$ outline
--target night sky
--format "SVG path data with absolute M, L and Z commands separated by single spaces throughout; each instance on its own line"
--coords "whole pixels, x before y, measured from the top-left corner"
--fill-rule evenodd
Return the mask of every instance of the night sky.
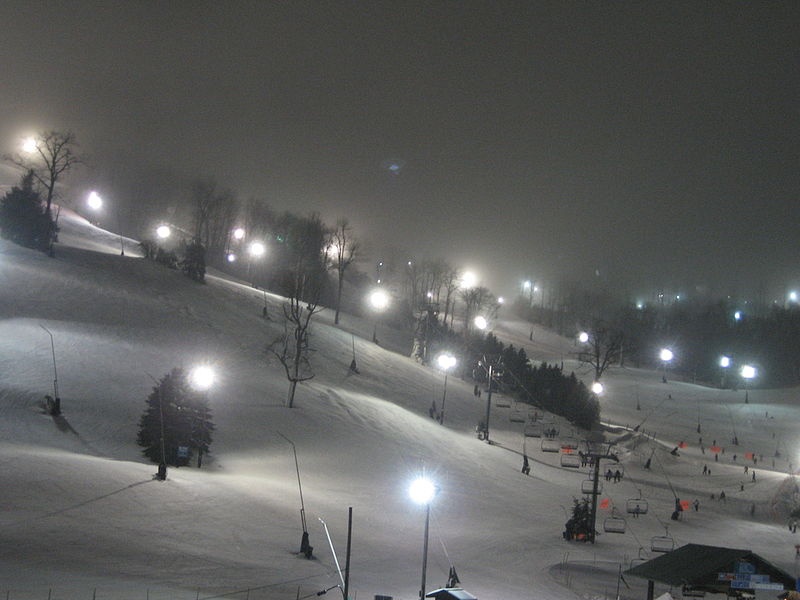
M 209 175 L 244 199 L 254 195 L 280 210 L 319 211 L 329 223 L 346 216 L 369 247 L 371 257 L 441 257 L 475 270 L 496 294 L 510 294 L 521 280 L 591 279 L 595 284 L 644 293 L 662 288 L 672 292 L 754 293 L 765 288 L 776 294 L 800 282 L 800 89 L 800 2 L 279 2 L 39 2 L 8 0 L 0 4 L 0 150 L 10 153 L 24 136 L 48 129 L 74 130 L 91 163 L 70 177 L 64 201 L 78 203 L 85 191 L 98 186 L 107 200 L 132 209 L 148 193 L 185 199 L 192 179 Z M 0 184 L 14 184 L 18 175 L 3 167 Z

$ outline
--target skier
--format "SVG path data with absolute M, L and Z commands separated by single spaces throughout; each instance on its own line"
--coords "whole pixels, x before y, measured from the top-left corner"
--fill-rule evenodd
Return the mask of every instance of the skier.
M 521 472 L 526 475 L 529 475 L 530 471 L 530 467 L 529 462 L 527 455 L 523 455 L 523 464 Z

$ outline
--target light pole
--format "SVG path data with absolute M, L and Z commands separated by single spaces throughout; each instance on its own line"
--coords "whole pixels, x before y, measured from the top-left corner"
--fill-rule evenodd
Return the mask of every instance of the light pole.
M 160 462 L 158 467 L 158 471 L 155 478 L 160 481 L 165 481 L 167 477 L 167 468 L 165 450 L 165 426 L 164 422 L 162 382 L 160 382 L 147 372 L 146 374 L 156 385 L 156 390 L 158 395 L 159 411 L 160 435 Z
M 216 380 L 216 375 L 214 371 L 211 367 L 205 365 L 201 365 L 192 369 L 189 374 L 189 382 L 193 389 L 206 395 L 207 402 L 207 393 Z M 198 469 L 202 467 L 203 445 L 205 441 L 204 436 L 199 436 L 196 441 L 197 445 L 198 456 L 197 465 Z M 193 437 L 196 424 L 196 417 L 195 415 L 192 429 Z
M 666 373 L 667 371 L 667 364 L 674 358 L 674 354 L 671 350 L 667 348 L 663 348 L 660 352 L 659 356 L 662 362 L 663 369 L 662 380 L 663 383 L 667 383 Z
M 375 317 L 372 338 L 373 343 L 378 344 L 377 331 L 377 327 L 379 315 L 388 307 L 389 301 L 389 296 L 383 289 L 376 289 L 369 295 L 369 302 L 375 313 Z
M 441 410 L 439 417 L 439 423 L 443 424 L 444 421 L 446 394 L 447 390 L 447 384 L 448 370 L 453 367 L 454 367 L 457 361 L 455 357 L 449 354 L 442 354 L 437 357 L 437 362 L 439 366 L 445 373 Z
M 409 488 L 409 495 L 414 502 L 425 506 L 426 511 L 423 546 L 423 554 L 421 584 L 419 596 L 420 600 L 424 600 L 426 588 L 426 579 L 428 548 L 430 513 L 430 504 L 437 492 L 435 484 L 429 479 L 423 476 L 413 481 Z
M 252 287 L 256 287 L 255 282 L 255 277 L 251 277 L 251 265 L 252 259 L 260 259 L 266 253 L 266 248 L 262 242 L 254 241 L 248 246 L 248 259 L 247 274 L 248 278 L 251 282 Z
M 727 381 L 727 371 L 731 365 L 731 358 L 726 355 L 721 356 L 719 361 L 719 365 L 722 371 L 721 377 L 721 381 L 720 386 L 725 389 Z
M 750 380 L 756 377 L 757 373 L 756 368 L 750 365 L 745 364 L 741 367 L 740 374 L 745 382 L 745 404 L 749 403 L 748 389 Z
M 58 381 L 56 359 L 54 344 L 54 336 L 47 328 L 42 325 L 39 326 L 49 335 L 51 343 L 51 349 L 54 374 L 53 387 L 54 385 L 54 395 L 52 407 L 48 407 L 52 415 L 59 415 L 61 412 L 60 406 L 61 402 L 58 391 Z

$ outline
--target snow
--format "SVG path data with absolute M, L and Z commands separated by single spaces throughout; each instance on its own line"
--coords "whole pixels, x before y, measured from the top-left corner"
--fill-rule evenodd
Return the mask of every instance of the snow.
M 0 240 L 0 479 L 3 489 L 0 517 L 0 592 L 15 600 L 41 598 L 187 599 L 192 598 L 291 598 L 311 596 L 340 582 L 320 519 L 326 521 L 342 568 L 345 563 L 348 506 L 354 508 L 350 596 L 369 599 L 377 594 L 416 599 L 420 584 L 425 509 L 408 498 L 408 483 L 423 471 L 439 485 L 432 503 L 427 591 L 443 586 L 452 562 L 465 590 L 482 599 L 565 599 L 615 596 L 618 570 L 640 556 L 652 558 L 650 538 L 669 532 L 678 546 L 691 542 L 750 549 L 794 574 L 796 537 L 786 527 L 786 511 L 795 493 L 785 474 L 798 456 L 796 390 L 749 390 L 750 404 L 743 403 L 743 392 L 721 391 L 673 380 L 664 385 L 657 371 L 630 368 L 608 371 L 601 400 L 603 421 L 613 425 L 625 476 L 620 484 L 606 483 L 603 496 L 624 513 L 626 500 L 641 495 L 649 502 L 649 514 L 628 521 L 625 535 L 601 534 L 595 545 L 564 542 L 561 536 L 566 515 L 588 471 L 561 468 L 558 455 L 540 452 L 538 438 L 524 438 L 522 424 L 509 422 L 510 408 L 492 408 L 491 446 L 476 439 L 473 429 L 485 410 L 486 395 L 475 399 L 471 382 L 449 374 L 445 426 L 429 418 L 428 407 L 442 396 L 443 374 L 408 359 L 410 336 L 380 325 L 381 346 L 371 343 L 373 321 L 344 314 L 337 328 L 328 309 L 316 316 L 311 335 L 315 378 L 299 387 L 294 409 L 285 407 L 287 383 L 281 367 L 265 350 L 281 330 L 279 296 L 267 294 L 272 321 L 262 319 L 263 292 L 211 272 L 205 286 L 141 258 L 134 240 L 125 240 L 125 256 L 119 256 L 120 238 L 63 209 L 55 259 Z M 138 421 L 153 383 L 175 366 L 213 365 L 219 377 L 208 394 L 217 430 L 202 468 L 170 468 L 167 482 L 154 481 L 155 465 L 143 461 L 136 439 Z M 572 342 L 542 328 L 517 320 L 503 317 L 493 328 L 500 339 L 523 348 L 533 361 L 564 361 L 567 369 L 579 369 L 571 359 Z M 63 415 L 56 419 L 43 413 L 42 396 L 52 392 L 54 375 L 50 339 L 43 327 L 53 334 Z M 315 559 L 300 558 L 301 506 L 292 445 L 296 446 L 307 523 Z M 671 522 L 675 497 L 700 500 L 700 509 Z M 643 597 L 644 581 L 629 580 L 620 590 L 622 597 Z M 745 451 L 757 454 L 756 480 L 743 473 Z M 716 463 L 707 449 L 714 439 L 726 449 Z M 521 475 L 523 446 L 530 458 L 531 476 Z M 354 342 L 360 375 L 348 372 Z M 583 434 L 557 418 L 563 436 Z M 668 453 L 683 440 L 686 444 L 677 457 Z M 709 498 L 725 489 L 726 502 Z M 598 525 L 612 513 L 600 510 Z M 651 470 L 642 466 L 652 456 Z

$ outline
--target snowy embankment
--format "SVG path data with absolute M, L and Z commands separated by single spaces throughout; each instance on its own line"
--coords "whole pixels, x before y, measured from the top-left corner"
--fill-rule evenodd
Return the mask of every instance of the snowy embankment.
M 697 542 L 750 548 L 787 569 L 793 568 L 794 540 L 781 519 L 788 458 L 797 455 L 795 393 L 750 390 L 750 404 L 743 404 L 742 395 L 673 382 L 664 385 L 651 370 L 618 370 L 607 375 L 603 420 L 658 436 L 624 435 L 617 444 L 625 474 L 620 484 L 607 484 L 602 497 L 623 511 L 627 499 L 641 495 L 649 500 L 650 513 L 629 522 L 626 535 L 602 534 L 594 546 L 565 543 L 560 537 L 566 513 L 588 472 L 560 467 L 559 455 L 539 451 L 540 438 L 524 438 L 521 424 L 509 422 L 510 408 L 492 408 L 492 446 L 476 440 L 473 431 L 486 406 L 472 394 L 472 383 L 449 377 L 444 427 L 428 417 L 428 406 L 442 398 L 442 374 L 407 359 L 408 341 L 403 333 L 382 330 L 382 348 L 369 342 L 373 323 L 346 315 L 336 328 L 329 310 L 319 314 L 311 333 L 315 379 L 299 387 L 295 409 L 284 407 L 287 384 L 281 367 L 265 350 L 281 330 L 279 297 L 267 295 L 273 321 L 262 320 L 263 293 L 212 274 L 205 286 L 137 257 L 133 241 L 119 257 L 119 239 L 63 211 L 61 240 L 54 259 L 0 241 L 0 475 L 4 491 L 0 527 L 0 582 L 11 598 L 70 598 L 132 598 L 192 598 L 241 591 L 240 597 L 281 599 L 312 595 L 339 582 L 320 518 L 326 521 L 343 567 L 349 506 L 354 514 L 350 590 L 362 599 L 381 594 L 413 600 L 420 584 L 424 510 L 410 503 L 406 491 L 409 480 L 424 469 L 441 488 L 432 506 L 427 590 L 443 585 L 452 562 L 465 588 L 480 598 L 573 598 L 615 588 L 617 566 L 649 551 L 651 537 L 669 532 L 678 544 Z M 170 469 L 167 482 L 152 481 L 154 466 L 143 461 L 135 440 L 138 421 L 153 383 L 173 367 L 211 363 L 220 377 L 209 396 L 217 428 L 210 456 L 202 468 Z M 507 320 L 495 332 L 538 360 L 570 359 L 571 343 L 537 327 L 530 342 L 529 324 Z M 50 339 L 43 326 L 54 335 L 63 416 L 55 419 L 42 413 L 41 398 L 54 387 Z M 301 533 L 300 498 L 292 448 L 283 436 L 294 442 L 298 455 L 306 520 L 316 559 L 297 558 Z M 609 564 L 607 579 L 579 582 L 557 567 L 566 557 L 568 566 Z M 700 500 L 701 508 L 676 522 L 668 520 L 676 497 Z M 743 475 L 743 453 L 754 452 L 759 459 L 756 482 Z M 725 450 L 717 462 L 698 447 L 701 435 L 706 448 L 714 438 Z M 532 458 L 531 477 L 520 474 L 523 450 Z M 354 343 L 360 375 L 348 372 Z M 668 452 L 682 440 L 687 446 L 678 458 Z M 557 420 L 563 435 L 583 435 Z M 725 489 L 726 504 L 708 499 Z M 641 467 L 652 456 L 651 469 Z

